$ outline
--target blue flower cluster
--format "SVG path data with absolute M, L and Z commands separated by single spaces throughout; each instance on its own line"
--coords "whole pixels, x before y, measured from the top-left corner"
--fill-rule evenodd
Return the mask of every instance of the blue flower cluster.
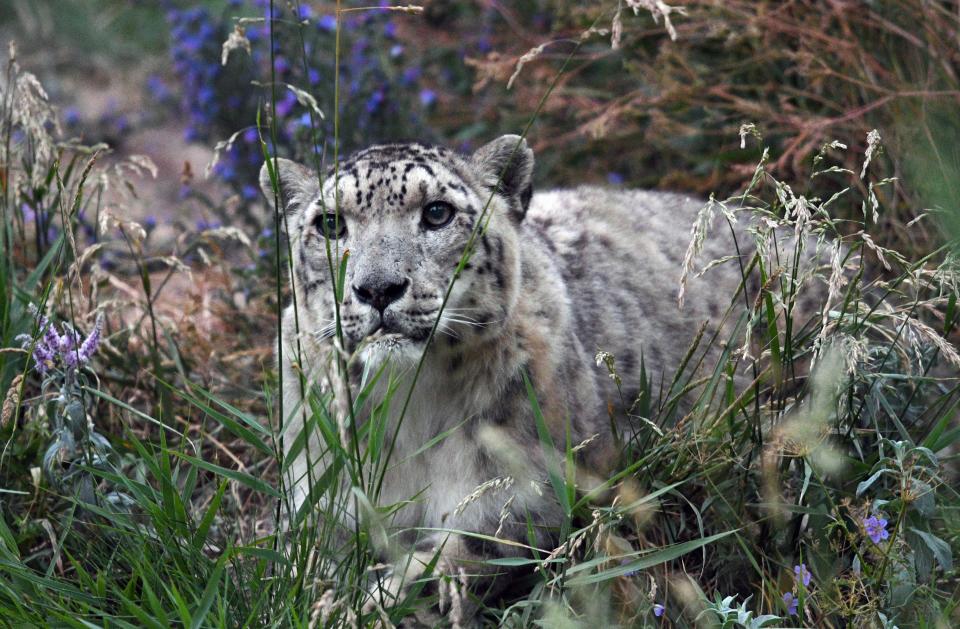
M 170 30 L 173 67 L 182 84 L 184 101 L 184 110 L 188 117 L 185 134 L 188 140 L 206 140 L 221 112 L 221 102 L 214 90 L 222 68 L 218 62 L 218 39 L 222 39 L 222 28 L 214 22 L 210 13 L 204 7 L 193 7 L 184 10 L 168 9 L 166 15 Z
M 334 53 L 337 19 L 331 14 L 318 15 L 304 2 L 293 14 L 284 3 L 275 3 L 272 15 L 269 0 L 230 0 L 223 12 L 216 14 L 204 7 L 190 6 L 183 8 L 173 0 L 165 0 L 174 70 L 179 81 L 181 109 L 186 118 L 186 139 L 212 144 L 243 130 L 231 147 L 223 153 L 213 172 L 247 203 L 258 199 L 257 172 L 263 159 L 256 123 L 258 110 L 264 125 L 275 119 L 278 145 L 302 161 L 323 153 L 327 144 L 332 144 L 335 72 Z M 423 84 L 421 67 L 415 64 L 398 38 L 398 25 L 392 12 L 376 9 L 347 15 L 339 24 L 341 44 L 340 83 L 340 148 L 343 153 L 372 142 L 427 134 L 420 114 L 438 107 L 438 93 Z M 247 22 L 243 31 L 251 46 L 250 54 L 238 50 L 229 55 L 226 67 L 221 64 L 222 44 L 235 27 L 237 17 L 262 17 L 264 22 Z M 311 115 L 288 84 L 313 95 L 327 120 Z M 158 102 L 169 98 L 169 89 L 158 79 L 150 79 L 148 89 Z M 270 29 L 272 28 L 274 49 L 270 50 Z

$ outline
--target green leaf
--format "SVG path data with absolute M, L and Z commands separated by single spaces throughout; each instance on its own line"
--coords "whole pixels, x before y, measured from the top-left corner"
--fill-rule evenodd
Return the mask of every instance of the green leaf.
M 499 566 L 512 567 L 530 565 L 539 565 L 548 562 L 541 561 L 536 559 L 521 557 L 505 557 L 501 558 L 488 559 L 483 562 L 486 564 Z M 555 560 L 551 560 L 551 562 L 559 562 L 564 560 L 559 558 Z
M 191 629 L 198 629 L 202 626 L 218 592 L 221 579 L 225 563 L 231 552 L 227 551 L 221 555 L 217 562 L 212 574 L 208 581 L 200 601 L 197 607 L 192 614 Z
M 117 593 L 123 604 L 123 608 L 130 614 L 135 617 L 141 626 L 148 627 L 154 629 L 163 629 L 164 625 L 155 620 L 151 616 L 123 594 L 124 593 Z
M 700 539 L 671 545 L 646 554 L 638 559 L 617 567 L 591 574 L 582 575 L 568 580 L 566 585 L 573 586 L 584 585 L 606 581 L 639 570 L 643 570 L 672 560 L 724 538 L 734 533 L 736 531 L 728 531 Z M 580 564 L 569 569 L 566 573 L 571 574 L 582 572 L 588 564 Z
M 199 554 L 202 550 L 211 526 L 218 510 L 228 482 L 224 479 L 221 483 L 216 493 L 204 515 L 194 535 L 192 546 Z
M 28 292 L 33 292 L 46 270 L 58 255 L 64 243 L 65 232 L 61 232 L 42 259 L 26 278 L 23 289 Z
M 161 381 L 161 384 L 177 395 L 213 418 L 231 432 L 266 455 L 271 455 L 274 453 L 269 446 L 253 432 L 226 414 L 216 410 L 189 393 L 178 389 L 167 383 Z M 255 427 L 257 431 L 268 435 L 269 431 L 256 422 L 252 422 L 241 413 L 237 411 L 239 417 L 246 423 Z M 215 403 L 224 404 L 212 398 L 208 393 L 198 388 L 194 389 Z M 236 410 L 226 405 L 231 412 Z
M 266 548 L 262 548 L 251 546 L 233 548 L 236 555 L 248 555 L 256 558 L 265 560 L 287 568 L 290 564 L 289 560 L 280 553 L 272 549 Z
M 345 295 L 344 287 L 346 282 L 345 279 L 348 260 L 350 253 L 349 249 L 345 249 L 340 262 L 338 273 L 336 289 L 338 302 L 342 303 Z
M 238 482 L 257 491 L 276 498 L 280 498 L 279 492 L 269 484 L 262 480 L 244 472 L 228 469 L 189 455 L 180 452 L 168 451 L 186 461 L 203 469 Z
M 534 415 L 536 426 L 547 471 L 551 484 L 565 515 L 570 518 L 572 508 L 566 488 L 566 483 L 560 473 L 557 459 L 558 454 L 546 424 L 537 400 L 536 394 L 527 373 L 523 370 L 522 375 L 526 388 L 529 402 Z
M 882 468 L 874 473 L 867 479 L 859 483 L 856 490 L 856 496 L 859 497 L 875 482 L 885 473 L 889 471 L 885 468 Z
M 915 497 L 911 504 L 923 517 L 928 518 L 934 517 L 936 510 L 936 506 L 934 490 L 929 484 L 914 478 L 911 482 L 911 492 Z
M 941 568 L 946 572 L 952 570 L 952 551 L 948 543 L 931 533 L 912 527 L 909 529 L 920 537 L 933 554 Z

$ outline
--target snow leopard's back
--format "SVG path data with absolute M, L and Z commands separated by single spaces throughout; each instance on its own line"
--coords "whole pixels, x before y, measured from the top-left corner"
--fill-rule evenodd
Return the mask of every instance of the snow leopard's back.
M 707 334 L 715 332 L 741 282 L 740 265 L 732 259 L 709 270 L 703 277 L 692 277 L 688 280 L 683 308 L 678 307 L 677 297 L 684 256 L 690 242 L 691 227 L 705 202 L 674 193 L 582 187 L 574 189 L 538 192 L 534 196 L 524 224 L 526 236 L 544 244 L 551 251 L 567 285 L 579 340 L 588 352 L 606 351 L 615 355 L 617 370 L 628 390 L 639 383 L 641 358 L 656 387 L 661 376 L 669 382 L 702 324 L 708 321 Z M 745 266 L 753 252 L 752 238 L 739 232 L 736 245 L 726 222 L 719 217 L 699 259 L 710 260 L 737 255 L 738 247 Z M 613 385 L 605 384 L 609 398 Z M 598 379 L 610 382 L 601 372 Z

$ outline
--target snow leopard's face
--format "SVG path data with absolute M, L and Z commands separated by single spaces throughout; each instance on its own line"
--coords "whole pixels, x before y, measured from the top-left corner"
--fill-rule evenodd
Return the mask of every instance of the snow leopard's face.
M 289 224 L 303 331 L 322 337 L 334 336 L 336 305 L 332 277 L 339 278 L 341 261 L 346 257 L 340 315 L 346 352 L 358 351 L 364 362 L 377 364 L 389 356 L 407 363 L 418 359 L 435 325 L 434 346 L 454 351 L 499 333 L 515 302 L 520 270 L 516 228 L 529 200 L 532 154 L 517 136 L 504 136 L 466 158 L 442 148 L 411 144 L 373 146 L 340 163 L 337 173 L 327 172 L 321 194 L 316 174 L 287 160 L 278 160 L 280 189 Z M 472 252 L 441 311 L 441 307 L 461 258 L 472 241 Z M 266 165 L 260 177 L 266 196 L 274 198 Z

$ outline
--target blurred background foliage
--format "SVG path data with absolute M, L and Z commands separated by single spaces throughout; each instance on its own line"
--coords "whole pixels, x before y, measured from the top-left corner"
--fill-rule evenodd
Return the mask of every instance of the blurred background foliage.
M 847 144 L 850 170 L 870 128 L 882 131 L 888 170 L 900 179 L 883 201 L 895 210 L 880 218 L 886 244 L 926 252 L 938 241 L 932 221 L 908 232 L 900 228 L 926 208 L 956 206 L 960 166 L 955 115 L 960 99 L 960 55 L 957 2 L 916 0 L 854 2 L 721 0 L 678 1 L 686 15 L 672 14 L 676 40 L 645 11 L 635 15 L 624 2 L 567 2 L 543 0 L 457 2 L 429 0 L 422 16 L 383 11 L 344 13 L 340 66 L 340 154 L 373 142 L 414 138 L 445 143 L 466 151 L 499 133 L 522 130 L 563 60 L 572 52 L 571 64 L 529 134 L 539 159 L 538 185 L 561 186 L 592 182 L 727 196 L 751 178 L 759 153 L 739 150 L 739 125 L 755 123 L 777 160 L 768 168 L 774 176 L 796 180 L 812 173 L 811 154 L 831 139 Z M 123 150 L 124 138 L 152 127 L 176 127 L 184 141 L 209 147 L 241 131 L 216 167 L 215 179 L 223 184 L 208 208 L 222 221 L 238 213 L 249 223 L 258 223 L 255 170 L 261 158 L 256 141 L 256 110 L 269 101 L 270 48 L 263 20 L 271 4 L 262 0 L 213 0 L 201 3 L 60 0 L 56 3 L 8 0 L 0 2 L 0 30 L 19 41 L 22 56 L 62 105 L 66 125 L 90 143 L 104 138 Z M 278 80 L 314 94 L 326 118 L 313 138 L 308 110 L 284 84 L 277 84 L 278 150 L 304 160 L 313 152 L 329 161 L 333 154 L 334 54 L 335 21 L 332 2 L 274 2 L 278 25 L 272 61 Z M 252 50 L 237 50 L 221 65 L 222 44 L 240 20 Z M 506 85 L 521 55 L 546 42 L 542 52 L 526 64 L 510 90 Z M 619 10 L 623 31 L 615 48 L 609 31 Z M 825 196 L 838 190 L 842 177 L 820 179 Z M 183 178 L 189 185 L 204 169 L 195 162 Z M 109 93 L 107 99 L 82 95 L 89 91 Z M 238 196 L 224 207 L 226 191 Z M 600 32 L 580 37 L 592 25 Z

